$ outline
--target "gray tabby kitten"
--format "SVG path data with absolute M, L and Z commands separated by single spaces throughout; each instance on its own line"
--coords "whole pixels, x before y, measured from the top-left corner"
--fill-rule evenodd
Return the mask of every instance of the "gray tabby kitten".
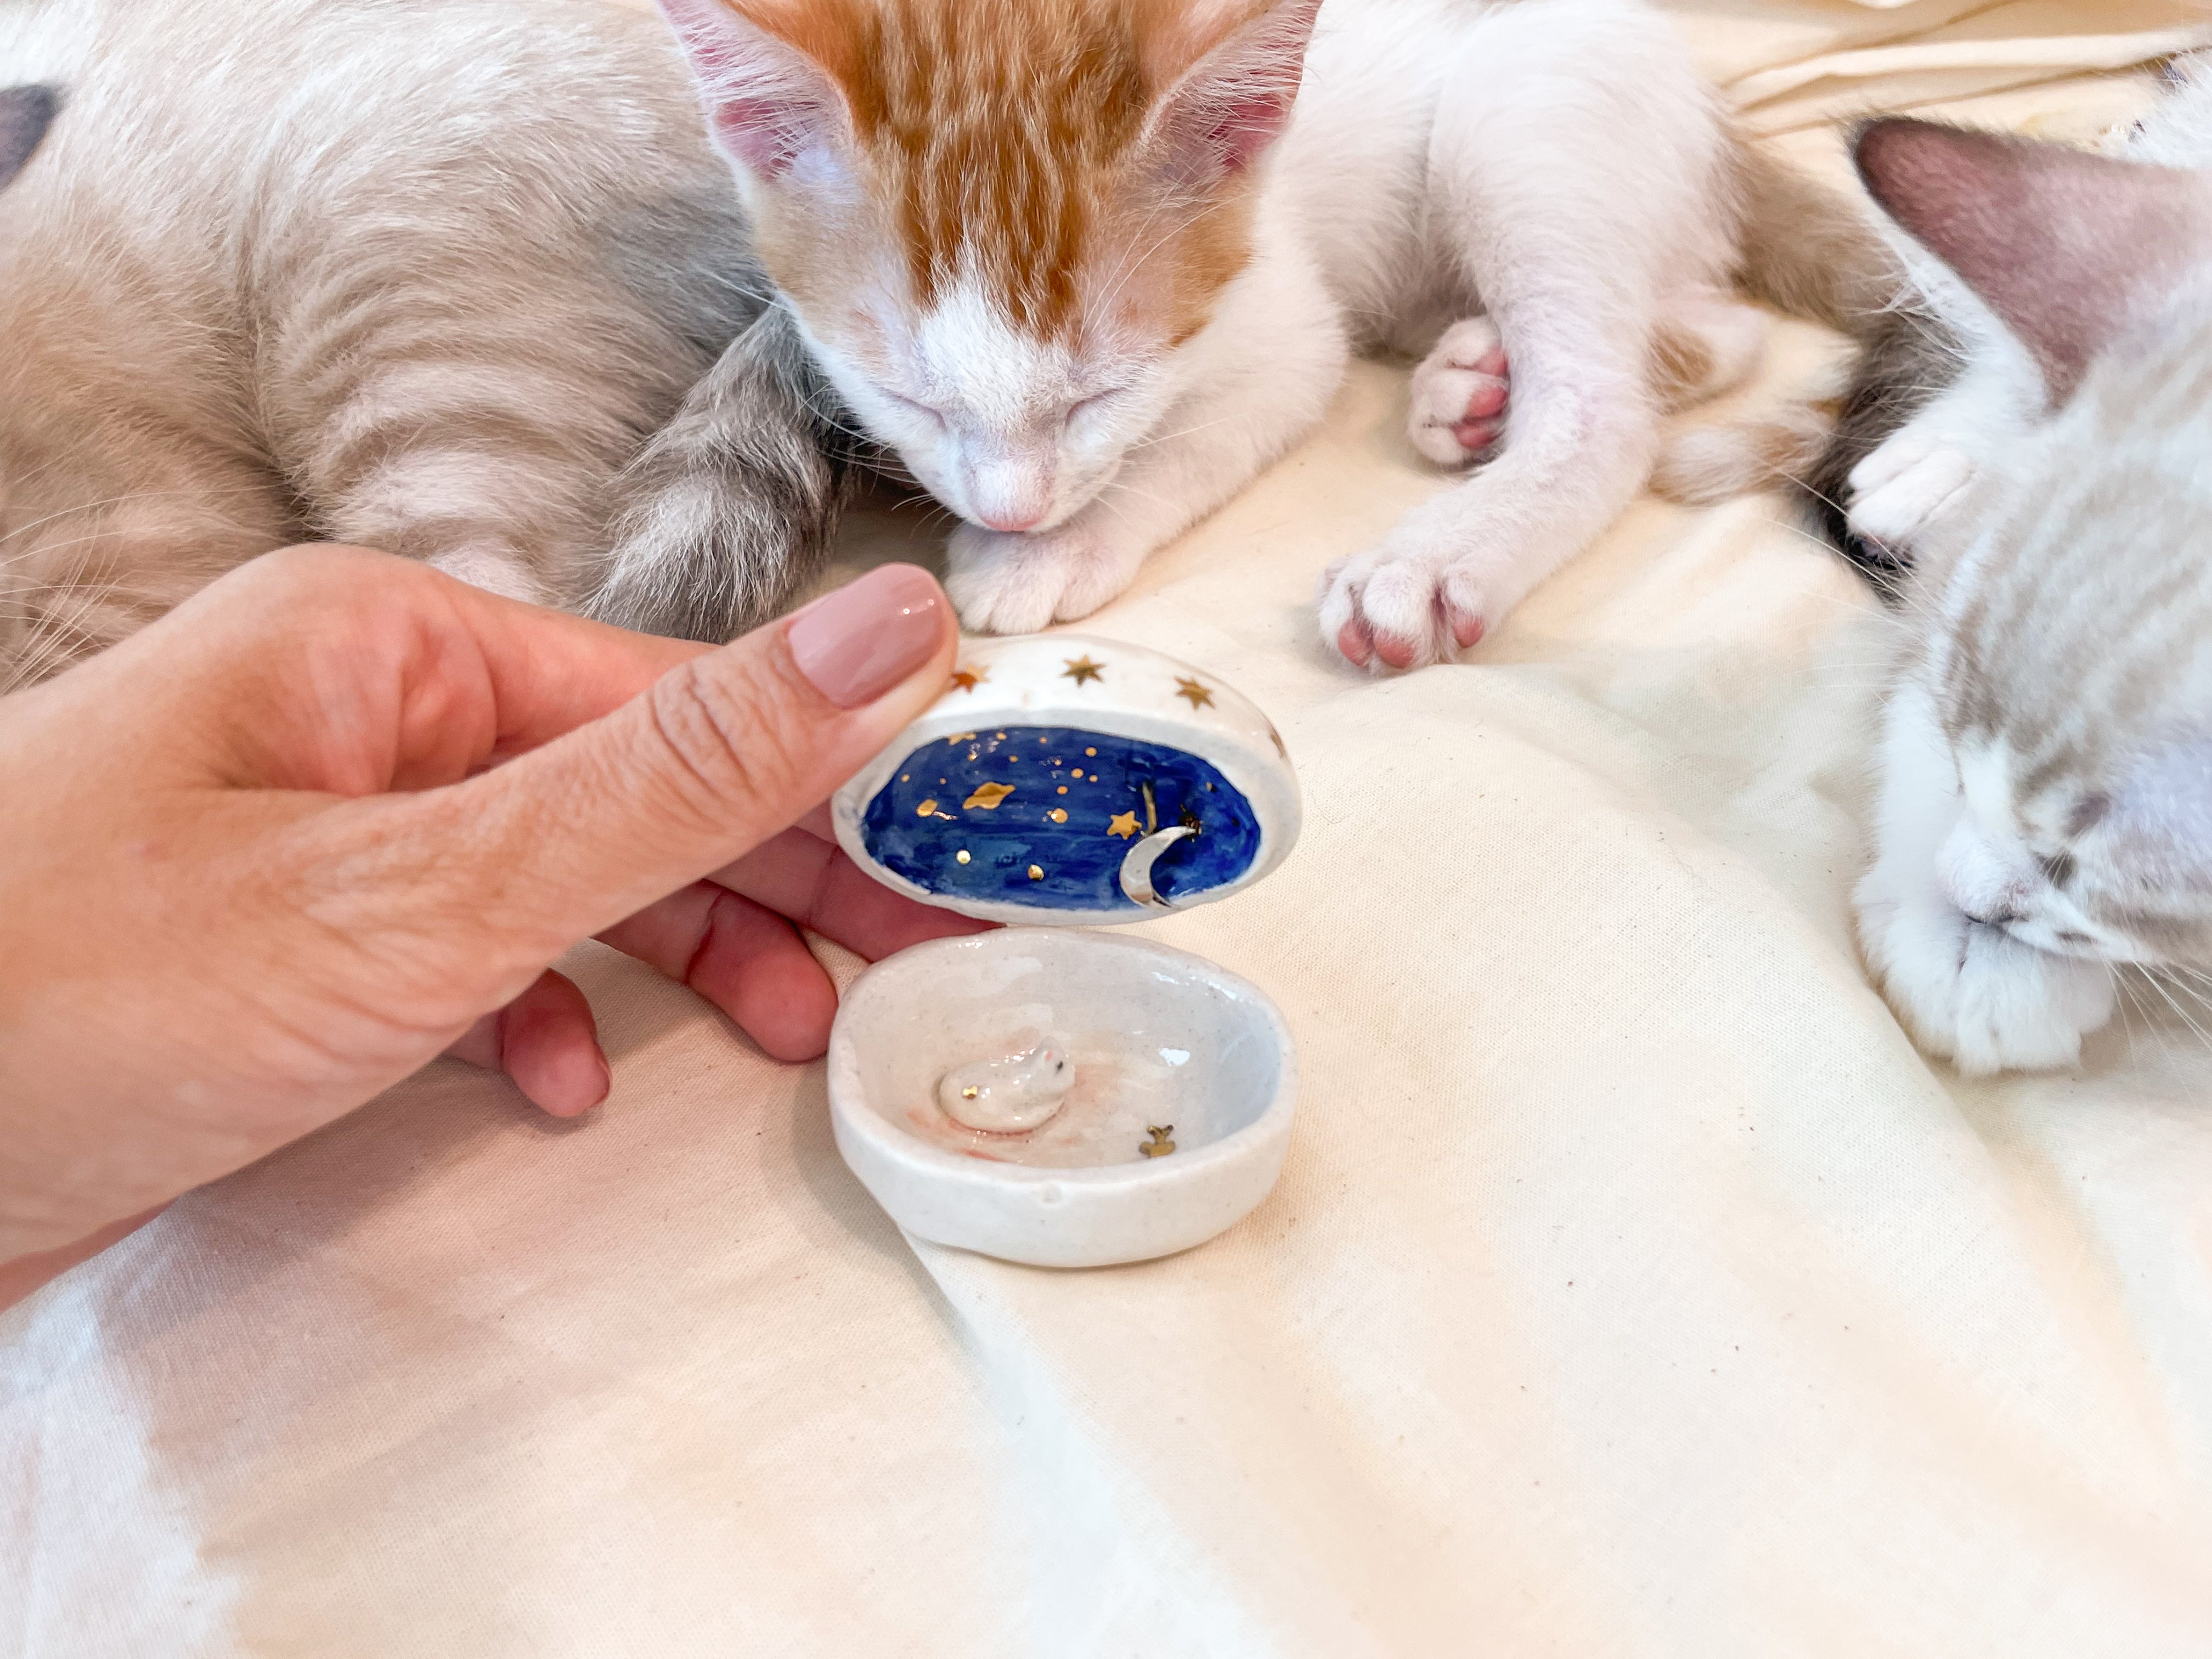
M 586 0 L 259 0 L 249 9 L 177 0 L 3 0 L 0 58 L 12 81 L 0 148 L 21 170 L 0 201 L 0 690 L 36 679 L 123 635 L 253 554 L 303 538 L 338 538 L 415 556 L 487 588 L 536 601 L 577 602 L 629 626 L 720 640 L 765 614 L 823 552 L 848 452 L 783 313 L 771 307 L 726 171 L 708 146 L 684 64 L 657 18 Z
M 1875 199 L 1891 216 L 1934 321 L 1957 343 L 1957 374 L 1852 471 L 1851 524 L 1912 553 L 1899 616 L 1899 676 L 1885 712 L 1875 860 L 1855 896 L 1867 961 L 1915 1036 L 1968 1072 L 2075 1063 L 2083 1036 L 2111 1018 L 2118 966 L 2186 974 L 2212 965 L 2212 73 L 2198 64 L 2118 159 L 1911 121 L 1877 122 L 1860 136 L 1856 161 Z

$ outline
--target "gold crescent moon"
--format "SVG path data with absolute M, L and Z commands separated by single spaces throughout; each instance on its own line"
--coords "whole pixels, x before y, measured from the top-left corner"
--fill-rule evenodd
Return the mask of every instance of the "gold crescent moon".
M 1152 881 L 1152 867 L 1158 858 L 1174 843 L 1197 832 L 1187 825 L 1176 825 L 1148 836 L 1132 845 L 1120 868 L 1120 884 L 1123 893 L 1135 903 L 1152 908 L 1173 908 L 1170 901 L 1158 893 Z

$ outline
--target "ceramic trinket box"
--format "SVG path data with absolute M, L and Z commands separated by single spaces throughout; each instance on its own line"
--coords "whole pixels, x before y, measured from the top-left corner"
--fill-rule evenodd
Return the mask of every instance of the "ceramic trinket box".
M 835 797 L 833 819 L 844 851 L 878 879 L 920 901 L 1008 926 L 910 948 L 870 968 L 845 994 L 833 1030 L 827 1072 L 836 1139 L 847 1164 L 903 1229 L 927 1240 L 1038 1266 L 1097 1266 L 1159 1257 L 1204 1242 L 1249 1213 L 1273 1187 L 1285 1156 L 1295 1093 L 1295 1059 L 1285 1022 L 1261 990 L 1207 961 L 1140 938 L 1091 931 L 1225 898 L 1267 876 L 1291 850 L 1300 824 L 1297 783 L 1279 736 L 1258 708 L 1209 675 L 1159 653 L 1106 640 L 1055 635 L 966 642 L 946 695 Z

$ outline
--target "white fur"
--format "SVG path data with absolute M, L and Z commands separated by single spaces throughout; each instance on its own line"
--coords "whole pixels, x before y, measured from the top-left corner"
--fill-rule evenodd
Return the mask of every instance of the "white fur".
M 2043 379 L 2032 356 L 1972 292 L 1928 251 L 1892 225 L 1889 237 L 1917 288 L 1964 343 L 1960 375 L 1853 470 L 1848 521 L 1855 532 L 1879 542 L 1904 546 L 1934 532 L 1968 507 L 1979 463 L 2024 435 L 2044 414 L 2047 400 Z M 2129 159 L 2185 168 L 2212 167 L 2212 54 L 2199 54 L 2175 64 L 2176 88 L 2148 119 L 2112 147 Z
M 1659 405 L 1648 371 L 1652 337 L 1662 319 L 1723 286 L 1735 246 L 1721 181 L 1724 140 L 1708 94 L 1673 27 L 1650 9 L 1623 0 L 1560 0 L 1550 5 L 1367 4 L 1331 0 L 1309 60 L 1307 88 L 1282 159 L 1341 301 L 1353 315 L 1390 317 L 1398 343 L 1426 322 L 1484 313 L 1504 341 L 1512 383 L 1504 435 L 1495 457 L 1474 478 L 1419 507 L 1379 545 L 1332 566 L 1320 592 L 1320 629 L 1333 646 L 1354 627 L 1418 664 L 1455 654 L 1460 643 L 1496 626 L 1527 592 L 1612 520 L 1648 476 L 1657 447 Z
M 1962 342 L 1963 365 L 1954 380 L 1851 471 L 1848 520 L 1854 532 L 1879 543 L 1907 548 L 1964 514 L 1972 504 L 1979 459 L 2025 433 L 2045 411 L 2047 398 L 2042 376 L 2033 359 L 1970 290 L 1911 240 L 1893 232 L 1893 240 L 1914 282 Z
M 1502 432 L 1504 408 L 1510 404 L 1510 381 L 1504 371 L 1484 367 L 1503 362 L 1504 344 L 1501 332 L 1487 316 L 1463 319 L 1447 329 L 1426 359 L 1415 369 L 1410 383 L 1409 436 L 1416 449 L 1430 460 L 1444 466 L 1464 465 L 1492 447 Z M 1501 399 L 1498 416 L 1476 422 L 1486 440 L 1470 446 L 1462 435 L 1478 402 Z
M 1114 466 L 1079 498 L 1064 488 L 1045 528 L 1009 536 L 969 523 L 955 529 L 951 542 L 948 591 L 971 628 L 1015 634 L 1089 614 L 1125 590 L 1150 552 L 1215 508 L 1321 418 L 1342 374 L 1347 347 L 1340 319 L 1279 202 L 1263 202 L 1255 239 L 1260 253 L 1231 285 L 1213 319 L 1131 398 L 1140 415 L 1158 410 L 1140 430 L 1130 418 Z
M 1382 544 L 1332 567 L 1320 598 L 1324 636 L 1373 638 L 1402 666 L 1451 655 L 1615 517 L 1650 471 L 1660 410 L 1650 373 L 1655 331 L 1671 318 L 1709 342 L 1721 380 L 1747 373 L 1759 349 L 1757 317 L 1720 299 L 1736 251 L 1726 140 L 1711 100 L 1672 25 L 1639 0 L 1328 0 L 1320 9 L 1289 129 L 1265 157 L 1251 259 L 1194 335 L 1170 349 L 1158 327 L 1118 328 L 1094 308 L 1079 352 L 1028 337 L 958 281 L 920 314 L 896 260 L 860 275 L 851 301 L 805 319 L 812 347 L 852 410 L 964 524 L 951 538 L 949 587 L 970 627 L 1018 632 L 1085 616 L 1124 589 L 1147 553 L 1219 505 L 1321 418 L 1352 343 L 1422 355 L 1408 427 L 1417 449 L 1449 466 L 1492 454 L 1480 473 L 1413 514 Z M 853 210 L 830 83 L 791 48 L 706 0 L 663 0 L 690 49 L 724 143 L 757 210 Z M 1154 112 L 1155 132 L 1171 134 L 1177 99 L 1222 108 L 1288 72 L 1310 0 L 1282 0 L 1213 51 Z M 1475 336 L 1504 345 L 1512 383 L 1502 439 L 1472 452 L 1453 437 L 1479 380 L 1461 360 Z
M 2208 422 L 2192 362 L 2212 301 L 2202 277 L 2185 275 L 2172 294 L 2142 392 L 2115 435 L 2112 398 L 2095 385 L 2053 411 L 2035 362 L 1986 307 L 1925 250 L 1899 241 L 1931 307 L 1966 344 L 1959 380 L 1858 467 L 1850 521 L 1861 533 L 1911 547 L 1920 564 L 1880 748 L 1875 860 L 1855 895 L 1868 963 L 1914 1036 L 1969 1073 L 2075 1064 L 2083 1036 L 2112 1018 L 2118 966 L 2202 967 L 2209 942 L 2176 931 L 2153 945 L 2099 915 L 2098 900 L 2117 897 L 2183 916 L 2212 889 L 2212 840 L 2205 809 L 2212 725 L 2212 643 L 2203 641 L 2197 536 L 2208 501 L 2202 474 Z M 2135 137 L 2129 155 L 2201 170 L 2212 167 L 2212 73 L 2201 59 L 2184 65 L 2180 88 Z M 2002 730 L 2021 687 L 2037 694 L 2025 729 L 2053 732 L 2086 758 L 2039 797 L 2027 793 L 2036 766 L 2013 753 Z M 1983 655 L 1972 672 L 1999 714 L 1946 725 L 1939 710 L 1957 639 L 1978 617 Z M 2108 794 L 2103 815 L 2086 832 L 2065 827 L 2086 779 Z M 2075 868 L 2063 884 L 2047 875 L 2035 848 L 2063 848 Z M 2091 532 L 2072 544 L 2045 526 L 2079 523 Z
M 2016 861 L 1992 850 L 1988 833 L 1970 811 L 1956 763 L 1935 714 L 1928 687 L 1917 674 L 1900 685 L 1888 702 L 1879 755 L 1881 781 L 1876 814 L 1877 858 L 1854 895 L 1867 961 L 1921 1046 L 1972 1073 L 2074 1065 L 2083 1036 L 2108 1022 L 2115 1005 L 2112 969 L 2100 963 L 2053 954 L 2023 943 L 1995 920 L 1976 920 L 1960 902 L 1963 897 L 1985 917 L 2021 891 Z M 1978 890 L 1960 891 L 1960 848 L 1973 849 L 1964 863 L 1983 866 Z

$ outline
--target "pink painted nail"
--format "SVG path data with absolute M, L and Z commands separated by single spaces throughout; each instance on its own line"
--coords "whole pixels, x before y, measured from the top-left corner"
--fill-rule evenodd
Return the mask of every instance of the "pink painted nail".
M 832 702 L 843 708 L 859 708 L 883 695 L 923 665 L 934 654 L 947 623 L 947 604 L 933 577 L 916 566 L 894 563 L 879 568 L 805 606 L 787 625 L 786 642 L 801 674 Z

